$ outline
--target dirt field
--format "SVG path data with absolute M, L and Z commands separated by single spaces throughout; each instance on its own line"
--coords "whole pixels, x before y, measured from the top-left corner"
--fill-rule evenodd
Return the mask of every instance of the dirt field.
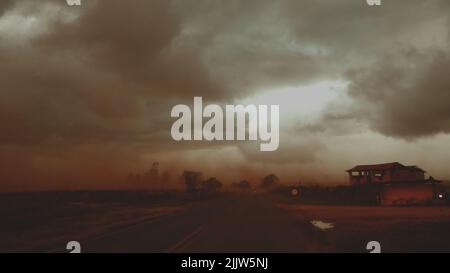
M 181 210 L 185 204 L 191 202 L 185 196 L 177 193 L 113 192 L 56 192 L 0 194 L 0 252 L 37 252 L 46 251 L 55 247 L 65 246 L 66 242 L 73 240 L 79 240 L 156 217 Z
M 244 227 L 249 233 L 237 242 L 255 242 L 259 244 L 268 241 L 267 248 L 254 248 L 258 250 L 274 251 L 283 238 L 289 237 L 286 243 L 298 234 L 303 236 L 306 241 L 318 240 L 323 248 L 309 248 L 317 252 L 368 252 L 365 247 L 369 241 L 379 241 L 383 252 L 450 252 L 450 207 L 394 207 L 321 205 L 301 204 L 296 200 L 271 196 L 250 194 L 234 195 L 212 202 L 214 197 L 197 196 L 179 192 L 164 193 L 150 192 L 57 192 L 35 193 L 0 194 L 0 252 L 43 252 L 63 246 L 69 241 L 78 240 L 116 232 L 123 227 L 138 226 L 150 219 L 164 215 L 173 218 L 162 227 L 149 225 L 137 230 L 143 231 L 142 238 L 147 238 L 154 246 L 160 238 L 184 237 L 200 226 L 209 226 L 210 233 L 204 232 L 204 244 L 214 250 L 221 249 L 239 249 L 236 245 L 219 242 L 215 246 L 210 238 L 217 238 L 216 234 L 227 234 L 237 229 L 241 236 Z M 281 217 L 280 209 L 269 209 L 278 206 L 286 210 L 289 217 Z M 305 247 L 304 243 L 299 242 L 296 246 L 300 248 Z M 264 223 L 264 232 L 257 233 L 261 230 L 261 222 Z M 272 240 L 267 240 L 269 233 L 273 234 Z M 130 240 L 131 246 L 140 244 Z M 153 234 L 149 232 L 149 228 L 157 232 Z M 243 243 L 241 247 L 250 246 Z
M 337 252 L 367 252 L 366 247 L 367 241 L 379 241 L 383 252 L 450 252 L 450 207 L 402 207 L 352 206 L 306 205 L 281 202 L 280 206 L 289 211 L 297 217 L 311 221 L 321 221 L 332 224 L 333 228 L 321 231 L 328 242 L 335 247 Z

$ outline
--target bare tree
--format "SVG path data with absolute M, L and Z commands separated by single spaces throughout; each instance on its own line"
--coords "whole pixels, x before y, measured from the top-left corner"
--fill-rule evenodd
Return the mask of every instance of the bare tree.
M 182 182 L 185 183 L 187 192 L 198 192 L 201 190 L 202 182 L 201 184 L 202 178 L 203 176 L 201 172 L 189 171 L 184 171 L 181 177 Z
M 241 181 L 234 183 L 233 182 L 233 187 L 234 187 L 239 190 L 244 191 L 246 191 L 250 189 L 251 187 L 250 182 L 246 180 L 241 180 Z
M 220 191 L 223 185 L 219 180 L 214 177 L 210 178 L 205 181 L 203 181 L 202 186 L 202 190 L 205 192 L 212 193 Z
M 152 166 L 149 171 L 144 174 L 144 178 L 145 182 L 148 186 L 153 186 L 158 185 L 160 180 L 159 171 L 159 164 L 158 162 L 154 162 L 152 165 Z
M 266 176 L 261 180 L 261 187 L 268 189 L 273 187 L 274 186 L 279 183 L 279 178 L 274 174 L 270 174 Z
M 165 189 L 169 188 L 169 186 L 171 182 L 171 176 L 169 171 L 165 171 L 162 173 L 161 180 L 162 184 L 162 188 Z

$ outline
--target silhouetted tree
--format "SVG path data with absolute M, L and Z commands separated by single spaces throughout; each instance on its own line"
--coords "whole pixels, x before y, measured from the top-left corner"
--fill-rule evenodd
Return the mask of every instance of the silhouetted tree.
M 162 187 L 166 189 L 168 188 L 171 181 L 171 177 L 170 172 L 166 171 L 165 170 L 162 174 L 161 178 L 162 186 Z
M 264 188 L 270 188 L 274 186 L 279 183 L 279 179 L 275 174 L 271 174 L 266 176 L 261 180 L 261 186 Z
M 214 177 L 213 177 L 211 178 L 210 178 L 205 181 L 203 181 L 202 186 L 203 191 L 210 193 L 214 192 L 218 192 L 222 188 L 223 184 L 218 180 Z
M 159 171 L 159 164 L 158 162 L 154 162 L 152 165 L 152 166 L 149 171 L 144 174 L 144 179 L 146 184 L 147 182 L 147 185 L 158 185 L 160 180 Z
M 202 173 L 201 172 L 189 171 L 184 171 L 181 177 L 182 182 L 185 183 L 187 192 L 197 192 L 201 190 Z
M 244 180 L 242 180 L 238 182 L 233 185 L 240 190 L 245 191 L 250 189 L 251 187 L 251 186 L 249 182 L 250 181 Z

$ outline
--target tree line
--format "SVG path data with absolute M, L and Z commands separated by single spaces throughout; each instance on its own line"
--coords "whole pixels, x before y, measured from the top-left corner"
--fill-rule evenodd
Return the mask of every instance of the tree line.
M 153 189 L 167 189 L 171 186 L 175 186 L 172 183 L 172 177 L 169 171 L 164 171 L 161 175 L 159 169 L 160 165 L 159 162 L 154 162 L 150 168 L 142 174 L 138 173 L 128 173 L 128 179 L 129 183 L 140 188 Z M 205 178 L 202 172 L 198 171 L 184 170 L 179 178 L 180 186 L 183 186 L 186 191 L 191 193 L 202 192 L 212 193 L 221 191 L 224 187 L 224 183 L 215 177 L 211 177 Z M 263 189 L 272 189 L 279 185 L 279 178 L 274 174 L 270 174 L 263 177 L 260 182 L 259 187 Z M 231 183 L 231 188 L 240 191 L 249 191 L 253 188 L 249 180 L 239 180 L 241 181 Z

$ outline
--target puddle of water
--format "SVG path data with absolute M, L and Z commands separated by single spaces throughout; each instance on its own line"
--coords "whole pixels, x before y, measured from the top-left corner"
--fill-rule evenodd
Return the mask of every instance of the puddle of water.
M 326 230 L 334 228 L 334 224 L 332 223 L 327 223 L 322 221 L 316 220 L 312 220 L 314 221 L 310 221 L 311 224 L 316 227 L 324 231 L 326 231 Z

